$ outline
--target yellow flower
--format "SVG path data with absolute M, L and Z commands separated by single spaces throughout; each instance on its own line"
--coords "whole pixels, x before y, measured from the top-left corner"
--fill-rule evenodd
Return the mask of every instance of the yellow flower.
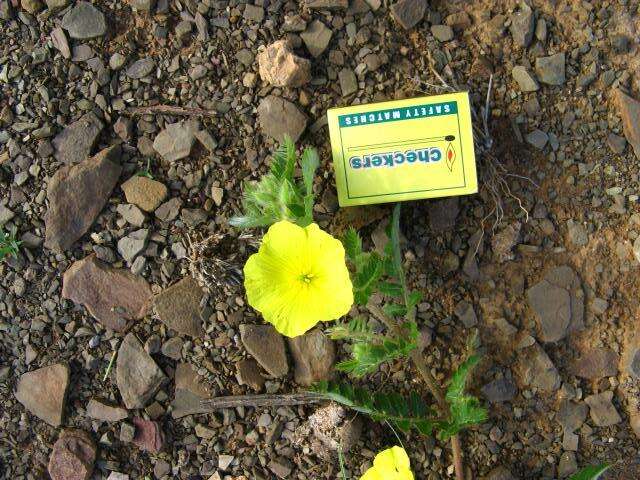
M 374 460 L 373 465 L 359 480 L 414 480 L 414 476 L 410 468 L 410 461 L 404 449 L 398 446 L 394 446 L 377 454 Z
M 277 331 L 289 337 L 294 337 L 302 334 L 314 327 L 319 321 L 328 321 L 336 319 L 348 313 L 353 303 L 353 290 L 345 260 L 345 252 L 341 242 L 319 228 L 315 223 L 304 228 L 287 221 L 281 221 L 272 225 L 263 239 L 258 252 L 250 257 L 244 267 L 245 285 L 249 304 L 261 313 L 267 322 L 273 324 Z

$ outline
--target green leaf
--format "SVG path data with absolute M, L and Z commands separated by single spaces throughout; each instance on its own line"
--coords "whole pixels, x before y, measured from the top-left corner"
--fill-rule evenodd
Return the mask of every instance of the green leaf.
M 407 310 L 404 305 L 394 304 L 388 303 L 390 304 L 385 304 L 382 308 L 386 315 L 393 317 L 402 317 L 406 315 Z
M 360 236 L 356 230 L 352 227 L 349 227 L 344 236 L 342 240 L 343 245 L 345 249 L 345 253 L 348 259 L 355 264 L 356 264 L 359 258 L 362 254 L 362 241 Z
M 383 294 L 388 296 L 395 297 L 402 297 L 403 294 L 401 285 L 391 282 L 381 282 L 378 286 L 379 291 Z
M 306 148 L 303 153 L 301 159 L 301 165 L 306 195 L 313 195 L 313 184 L 316 170 L 320 164 L 319 156 L 316 149 L 312 148 Z
M 411 392 L 408 398 L 394 392 L 390 393 L 371 393 L 364 389 L 345 384 L 321 382 L 314 388 L 314 392 L 329 400 L 334 401 L 351 409 L 368 415 L 377 421 L 387 421 L 394 424 L 401 430 L 406 432 L 413 428 L 423 435 L 431 435 L 435 423 L 434 412 L 415 392 Z
M 366 318 L 361 316 L 357 316 L 349 321 L 334 324 L 334 325 L 326 330 L 327 335 L 334 340 L 339 340 L 350 339 L 354 341 L 375 341 L 376 335 L 370 327 Z
M 15 228 L 11 231 L 7 233 L 0 227 L 0 261 L 4 259 L 8 254 L 16 258 L 22 241 L 16 240 L 16 230 Z
M 293 174 L 295 167 L 296 158 L 295 149 L 295 145 L 289 136 L 285 135 L 282 143 L 273 156 L 270 170 L 274 177 L 280 180 L 293 180 Z
M 383 274 L 383 265 L 379 256 L 373 252 L 368 254 L 362 254 L 355 274 L 352 280 L 354 291 L 354 299 L 357 304 L 364 305 L 368 303 L 370 297 L 376 289 L 379 281 Z
M 604 463 L 603 464 L 591 466 L 585 468 L 575 474 L 571 476 L 569 480 L 595 480 L 599 479 L 604 472 L 608 470 L 612 465 Z
M 353 346 L 351 359 L 337 364 L 336 369 L 343 371 L 357 378 L 376 371 L 380 364 L 400 358 L 408 356 L 417 346 L 418 331 L 415 323 L 407 323 L 407 334 L 400 338 L 385 336 L 371 336 L 355 341 Z

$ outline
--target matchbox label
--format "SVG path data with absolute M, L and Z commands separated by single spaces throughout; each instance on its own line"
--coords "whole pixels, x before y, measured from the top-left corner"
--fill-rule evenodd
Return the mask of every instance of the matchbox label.
M 328 110 L 328 118 L 339 201 L 341 206 L 368 204 L 477 193 L 477 184 L 469 99 L 467 93 L 456 93 L 433 97 L 426 97 Z

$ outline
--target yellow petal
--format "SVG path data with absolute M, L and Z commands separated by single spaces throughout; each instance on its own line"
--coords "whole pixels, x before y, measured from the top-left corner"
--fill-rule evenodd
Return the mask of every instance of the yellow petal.
M 410 469 L 410 461 L 404 449 L 396 446 L 376 454 L 373 467 L 367 471 L 361 480 L 414 480 L 414 476 Z
M 258 252 L 250 257 L 244 267 L 245 287 L 249 304 L 261 313 L 267 322 L 272 323 L 279 332 L 290 337 L 301 335 L 321 321 L 330 321 L 347 314 L 353 303 L 353 295 L 352 286 L 345 262 L 344 248 L 340 242 L 314 224 L 303 228 L 286 221 L 281 221 L 271 226 L 264 238 Z

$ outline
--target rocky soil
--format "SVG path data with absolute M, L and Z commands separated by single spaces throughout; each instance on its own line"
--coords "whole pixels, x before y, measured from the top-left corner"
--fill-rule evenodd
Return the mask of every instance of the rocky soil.
M 336 234 L 355 223 L 371 246 L 380 246 L 389 212 L 386 206 L 338 210 L 324 113 L 330 107 L 438 93 L 454 88 L 469 91 L 477 113 L 480 194 L 469 197 L 407 203 L 403 211 L 406 260 L 412 285 L 426 294 L 417 314 L 428 364 L 443 382 L 465 353 L 465 338 L 478 331 L 483 359 L 471 386 L 489 407 L 490 420 L 462 435 L 469 479 L 558 479 L 599 460 L 624 461 L 609 478 L 638 478 L 640 399 L 639 265 L 640 259 L 640 7 L 629 0 L 436 1 L 414 0 L 254 0 L 130 0 L 126 1 L 0 0 L 0 228 L 16 231 L 22 245 L 19 255 L 0 262 L 0 479 L 199 479 L 212 480 L 337 478 L 336 448 L 341 444 L 352 479 L 368 468 L 376 450 L 399 442 L 389 428 L 335 407 L 230 408 L 208 414 L 193 413 L 200 399 L 232 394 L 293 392 L 330 375 L 333 362 L 348 353 L 318 331 L 287 343 L 246 305 L 237 269 L 224 267 L 215 257 L 240 266 L 256 242 L 229 227 L 226 219 L 239 212 L 242 182 L 259 177 L 283 134 L 318 148 L 323 162 L 316 183 L 318 224 Z M 453 476 L 449 445 L 411 435 L 402 437 L 418 479 L 441 479 Z M 426 391 L 404 361 L 384 366 L 367 381 L 370 388 Z M 486 125 L 482 120 L 490 78 L 492 87 Z

